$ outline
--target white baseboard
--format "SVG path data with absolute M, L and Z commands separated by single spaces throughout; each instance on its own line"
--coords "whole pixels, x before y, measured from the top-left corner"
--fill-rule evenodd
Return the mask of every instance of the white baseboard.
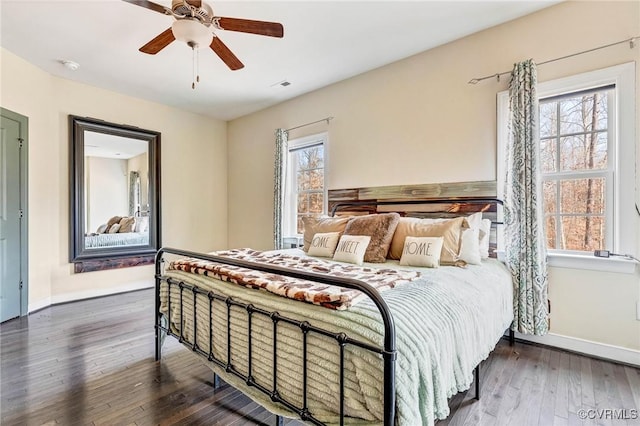
M 64 293 L 52 296 L 29 305 L 28 308 L 29 313 L 45 308 L 51 305 L 104 296 L 149 288 L 153 288 L 154 284 L 153 280 L 144 280 L 136 282 L 130 283 L 124 286 L 113 287 L 102 289 L 91 289 L 75 292 Z
M 144 280 L 142 281 L 128 283 L 127 285 L 118 287 L 112 287 L 104 289 L 90 289 L 82 291 L 59 294 L 51 297 L 52 304 L 57 304 L 91 298 L 104 296 L 149 288 L 154 286 L 153 280 Z
M 557 334 L 550 333 L 544 336 L 539 336 L 527 335 L 516 332 L 515 334 L 516 338 L 572 351 L 601 358 L 625 363 L 640 366 L 640 351 L 618 346 L 611 345 Z
M 28 313 L 31 313 L 47 307 L 51 305 L 51 297 L 48 297 L 41 300 L 31 303 L 28 304 Z

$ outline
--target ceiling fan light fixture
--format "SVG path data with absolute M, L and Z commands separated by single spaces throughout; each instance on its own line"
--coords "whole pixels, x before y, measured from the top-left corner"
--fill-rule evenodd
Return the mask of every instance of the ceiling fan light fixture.
M 184 42 L 193 47 L 197 48 L 210 45 L 213 39 L 213 35 L 210 29 L 195 19 L 186 19 L 180 19 L 175 21 L 172 25 L 172 33 L 177 40 Z

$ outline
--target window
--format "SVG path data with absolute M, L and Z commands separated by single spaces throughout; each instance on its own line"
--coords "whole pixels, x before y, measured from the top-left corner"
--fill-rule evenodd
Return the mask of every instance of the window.
M 637 222 L 634 185 L 635 181 L 635 63 L 629 63 L 600 70 L 538 84 L 538 94 L 540 101 L 540 153 L 545 230 L 550 265 L 601 270 L 616 270 L 601 258 L 594 262 L 593 250 L 602 249 L 618 252 L 636 254 Z M 498 96 L 498 145 L 497 172 L 498 194 L 504 194 L 505 163 L 508 129 L 508 92 L 500 92 Z M 498 243 L 500 248 L 502 242 L 500 237 Z
M 326 212 L 325 166 L 326 160 L 325 156 L 326 134 L 320 134 L 289 141 L 289 160 L 287 174 L 287 195 L 285 209 L 285 225 L 283 230 L 285 237 L 292 237 L 304 233 L 302 217 L 318 217 Z
M 608 86 L 575 93 L 540 99 L 540 145 L 546 242 L 549 250 L 588 252 L 613 246 L 613 213 L 615 154 L 615 87 Z

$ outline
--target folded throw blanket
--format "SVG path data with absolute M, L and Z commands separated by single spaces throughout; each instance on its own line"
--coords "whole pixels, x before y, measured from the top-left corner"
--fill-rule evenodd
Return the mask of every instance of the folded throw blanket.
M 224 264 L 189 258 L 175 261 L 170 263 L 168 270 L 178 270 L 203 275 L 248 287 L 265 290 L 281 296 L 310 303 L 337 310 L 344 310 L 367 298 L 362 292 L 301 279 Z M 371 285 L 379 292 L 387 290 L 412 281 L 421 276 L 419 272 L 407 270 L 376 269 L 325 261 L 313 258 L 296 256 L 274 252 L 263 252 L 245 248 L 211 253 L 215 255 L 264 264 L 280 266 L 307 272 L 314 272 L 339 277 L 361 280 Z

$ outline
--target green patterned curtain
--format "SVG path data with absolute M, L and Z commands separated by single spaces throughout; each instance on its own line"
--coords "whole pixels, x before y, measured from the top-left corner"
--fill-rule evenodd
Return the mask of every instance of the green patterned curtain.
M 285 189 L 288 154 L 288 134 L 286 130 L 282 129 L 276 129 L 275 157 L 274 178 L 274 249 L 283 249 L 282 227 L 283 225 L 283 212 L 285 201 Z
M 139 213 L 141 200 L 140 175 L 138 171 L 131 171 L 129 179 L 129 215 L 134 216 Z
M 548 332 L 548 314 L 546 246 L 542 208 L 538 119 L 538 102 L 536 90 L 537 79 L 535 62 L 528 60 L 514 65 L 511 81 L 509 86 L 510 112 L 507 163 L 507 175 L 505 187 L 505 236 L 506 262 L 512 274 L 514 283 L 514 330 L 528 334 L 543 335 Z

